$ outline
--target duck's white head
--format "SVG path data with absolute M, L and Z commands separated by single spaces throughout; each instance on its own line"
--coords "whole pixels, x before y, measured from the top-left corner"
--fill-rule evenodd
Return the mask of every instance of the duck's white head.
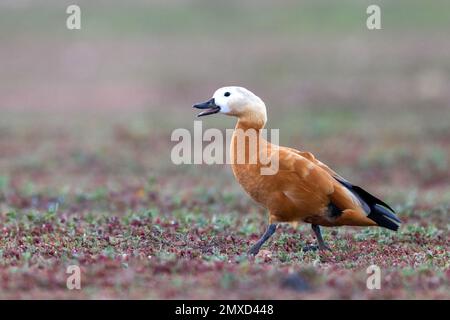
M 211 99 L 205 102 L 196 104 L 192 107 L 199 109 L 206 109 L 197 116 L 199 117 L 217 113 L 221 113 L 239 118 L 239 120 L 252 123 L 252 124 L 263 127 L 267 120 L 267 116 L 266 107 L 263 101 L 257 96 L 250 91 L 242 87 L 232 86 L 227 86 L 216 90 Z

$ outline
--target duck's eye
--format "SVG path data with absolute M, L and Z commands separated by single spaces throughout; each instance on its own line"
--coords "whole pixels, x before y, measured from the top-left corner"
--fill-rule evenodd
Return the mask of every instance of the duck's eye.
M 225 92 L 224 95 L 226 97 L 230 96 L 232 94 L 229 92 Z

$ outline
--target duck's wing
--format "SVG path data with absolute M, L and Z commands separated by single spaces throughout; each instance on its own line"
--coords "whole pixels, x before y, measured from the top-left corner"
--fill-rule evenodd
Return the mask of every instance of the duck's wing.
M 324 170 L 334 178 L 340 181 L 348 182 L 347 181 L 347 180 L 341 176 L 325 164 L 320 161 L 317 159 L 315 157 L 311 152 L 305 152 L 301 151 L 291 148 L 285 148 L 290 152 L 292 152 L 301 156 L 307 159 L 312 162 L 319 167 Z
M 315 168 L 317 172 L 322 172 L 327 174 L 313 175 L 321 178 L 308 182 L 327 186 L 332 185 L 332 192 L 329 193 L 330 204 L 345 213 L 346 210 L 351 210 L 355 220 L 365 221 L 367 217 L 378 225 L 393 230 L 397 230 L 401 222 L 397 217 L 393 209 L 387 204 L 360 187 L 352 184 L 333 170 L 323 163 L 315 158 L 313 154 L 309 152 L 303 152 L 290 148 L 286 148 L 286 152 L 297 155 L 313 164 L 314 167 L 302 160 L 296 160 L 295 170 L 304 174 L 305 166 L 310 169 Z M 341 217 L 341 219 L 346 219 L 346 217 Z
M 309 191 L 322 192 L 329 196 L 333 191 L 333 187 L 334 179 L 328 171 L 320 168 L 311 158 L 312 154 L 304 154 L 294 149 L 290 148 L 281 147 L 279 156 L 280 158 L 279 164 L 280 166 L 280 170 L 285 170 L 295 174 L 299 178 L 298 181 L 302 185 L 302 189 Z
M 343 181 L 336 179 L 338 181 L 357 198 L 363 204 L 365 213 L 367 214 L 367 218 L 371 219 L 373 221 L 378 225 L 394 231 L 397 231 L 401 223 L 401 221 L 396 215 L 395 211 L 387 204 L 383 201 L 368 192 L 362 188 L 358 186 L 352 184 L 347 181 Z
M 300 190 L 310 193 L 319 193 L 323 196 L 326 196 L 327 206 L 330 201 L 335 201 L 334 205 L 343 210 L 350 208 L 355 209 L 359 208 L 364 212 L 364 206 L 357 197 L 339 182 L 341 181 L 348 182 L 327 166 L 318 160 L 310 152 L 303 152 L 290 148 L 280 148 L 280 169 L 285 169 L 293 172 L 298 178 L 297 182 Z M 307 196 L 311 196 L 309 193 Z

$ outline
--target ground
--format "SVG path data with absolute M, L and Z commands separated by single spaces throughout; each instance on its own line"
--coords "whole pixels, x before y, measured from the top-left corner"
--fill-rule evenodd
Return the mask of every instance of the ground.
M 368 145 L 362 142 L 352 142 L 351 148 L 356 154 L 348 159 L 328 158 L 341 167 L 349 166 L 352 178 L 363 183 L 370 172 L 379 172 L 367 186 L 394 206 L 404 223 L 398 233 L 376 228 L 350 228 L 324 229 L 325 238 L 333 252 L 302 252 L 302 246 L 316 242 L 308 224 L 294 228 L 288 225 L 281 227 L 256 259 L 248 259 L 246 252 L 267 227 L 267 215 L 241 191 L 227 165 L 151 168 L 167 160 L 154 155 L 159 150 L 147 133 L 140 134 L 125 127 L 111 127 L 111 134 L 91 149 L 87 139 L 74 138 L 79 131 L 90 136 L 97 131 L 62 129 L 56 136 L 45 118 L 34 130 L 31 123 L 25 125 L 10 114 L 8 124 L 2 121 L 0 147 L 4 152 L 2 162 L 7 174 L 1 177 L 0 210 L 1 298 L 270 298 L 449 298 L 449 237 L 448 230 L 449 206 L 443 204 L 450 194 L 439 183 L 429 185 L 428 174 L 418 178 L 415 171 L 399 159 L 383 164 L 384 158 L 376 155 L 377 162 L 359 163 L 357 159 L 369 153 Z M 415 192 L 408 186 L 398 187 L 390 185 L 390 172 L 399 170 L 425 186 Z M 66 288 L 66 268 L 70 265 L 80 265 L 82 270 L 82 291 L 71 291 Z M 382 289 L 371 291 L 366 288 L 366 268 L 372 264 L 380 266 L 382 273 Z M 338 154 L 350 146 L 348 142 L 332 143 L 327 136 L 317 140 L 318 146 L 327 144 L 327 153 Z M 434 162 L 426 162 L 421 170 L 432 171 Z M 373 143 L 380 149 L 387 142 L 379 140 Z M 160 148 L 171 147 L 167 140 Z
M 84 5 L 84 32 L 67 34 L 63 27 L 58 28 L 60 2 L 44 1 L 42 6 L 4 4 L 0 14 L 2 43 L 0 85 L 0 299 L 19 298 L 257 299 L 311 299 L 315 298 L 360 299 L 450 299 L 449 219 L 450 215 L 450 107 L 448 41 L 443 41 L 443 30 L 448 30 L 448 3 L 433 6 L 407 0 L 408 12 L 399 5 L 385 4 L 383 31 L 370 33 L 358 24 L 364 20 L 364 6 L 355 1 L 345 1 L 345 6 L 323 11 L 325 2 L 289 2 L 290 9 L 264 0 L 257 16 L 251 3 L 235 10 L 239 5 L 167 6 L 157 1 L 151 7 L 139 1 L 125 9 L 118 2 L 108 8 Z M 232 83 L 246 86 L 267 101 L 270 128 L 280 128 L 280 144 L 311 152 L 350 181 L 366 188 L 393 206 L 403 223 L 398 233 L 378 228 L 323 228 L 324 236 L 332 252 L 302 252 L 302 246 L 316 242 L 309 225 L 281 226 L 256 258 L 249 259 L 245 253 L 267 227 L 268 214 L 243 193 L 227 165 L 175 165 L 170 161 L 171 133 L 175 128 L 193 129 L 195 114 L 190 105 L 207 99 L 217 87 Z M 374 264 L 381 268 L 381 290 L 366 289 L 367 268 Z M 81 267 L 81 290 L 67 290 L 67 269 L 71 264 Z M 234 120 L 220 116 L 203 119 L 203 128 L 233 128 Z M 232 24 L 225 16 L 236 13 Z

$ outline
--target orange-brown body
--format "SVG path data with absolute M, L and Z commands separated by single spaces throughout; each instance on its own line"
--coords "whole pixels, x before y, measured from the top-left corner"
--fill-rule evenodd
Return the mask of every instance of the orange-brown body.
M 258 144 L 259 148 L 255 154 L 250 153 L 254 151 L 246 142 L 244 146 L 245 150 L 238 150 L 236 130 L 231 143 L 232 169 L 238 182 L 249 195 L 257 202 L 269 210 L 269 223 L 282 222 L 289 222 L 295 224 L 299 222 L 305 222 L 323 226 L 339 226 L 343 225 L 362 226 L 373 226 L 377 225 L 373 220 L 369 219 L 363 209 L 359 200 L 335 179 L 335 177 L 343 179 L 327 166 L 319 161 L 309 152 L 303 152 L 290 148 L 273 145 L 258 135 Z M 263 150 L 269 153 L 279 151 L 279 171 L 273 175 L 261 175 L 261 167 L 260 154 Z M 244 118 L 237 121 L 236 129 L 247 130 L 261 130 L 263 123 Z M 337 218 L 330 215 L 329 206 L 331 202 L 343 212 Z M 239 152 L 245 152 L 245 164 L 237 164 L 236 160 Z M 249 161 L 253 156 L 257 159 L 256 164 Z

